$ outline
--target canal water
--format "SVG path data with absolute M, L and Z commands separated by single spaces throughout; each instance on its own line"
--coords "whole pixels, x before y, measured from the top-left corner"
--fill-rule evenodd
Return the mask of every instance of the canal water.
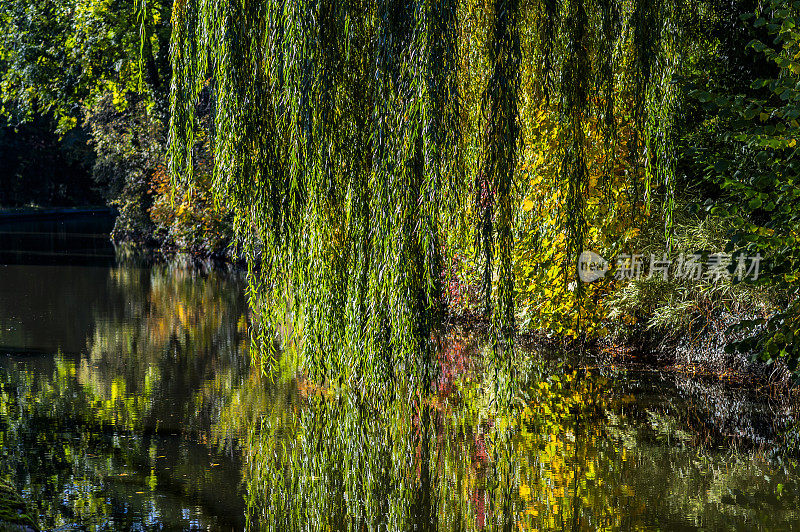
M 243 274 L 235 269 L 180 261 L 166 263 L 119 255 L 108 242 L 109 219 L 84 216 L 67 221 L 0 223 L 0 479 L 13 482 L 42 529 L 70 526 L 93 530 L 472 530 L 491 529 L 552 530 L 640 529 L 645 530 L 768 530 L 800 528 L 795 406 L 785 397 L 654 371 L 623 369 L 559 353 L 520 349 L 511 398 L 484 376 L 504 371 L 489 367 L 481 334 L 453 328 L 442 337 L 432 384 L 424 392 L 377 399 L 360 390 L 336 392 L 302 377 L 287 361 L 274 373 L 252 362 Z

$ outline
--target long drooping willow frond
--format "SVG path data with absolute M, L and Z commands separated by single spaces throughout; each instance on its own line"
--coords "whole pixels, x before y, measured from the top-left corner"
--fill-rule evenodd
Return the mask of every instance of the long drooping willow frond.
M 572 256 L 582 249 L 585 230 L 587 124 L 599 116 L 606 145 L 615 147 L 615 116 L 625 110 L 645 133 L 627 144 L 637 162 L 646 144 L 649 164 L 658 165 L 662 181 L 670 182 L 670 150 L 661 145 L 669 138 L 669 118 L 647 112 L 673 97 L 662 87 L 673 78 L 676 62 L 657 59 L 675 55 L 676 43 L 664 44 L 669 10 L 665 0 L 546 0 L 524 4 L 513 0 L 176 0 L 173 11 L 170 165 L 173 177 L 190 181 L 199 100 L 212 101 L 216 199 L 234 211 L 236 234 L 249 265 L 252 299 L 267 329 L 280 331 L 285 346 L 297 346 L 305 368 L 316 376 L 353 383 L 372 377 L 386 384 L 424 379 L 434 331 L 442 315 L 442 270 L 449 222 L 460 217 L 454 210 L 468 208 L 462 196 L 473 195 L 474 229 L 484 262 L 484 297 L 500 347 L 508 352 L 514 329 L 514 282 L 512 270 L 519 128 L 520 75 L 527 61 L 537 62 L 535 91 L 557 105 L 566 134 L 553 156 L 560 157 L 560 178 L 566 188 L 566 229 Z M 461 106 L 459 87 L 482 87 L 481 113 Z M 464 49 L 486 59 L 473 62 L 486 72 L 460 71 Z M 535 34 L 530 57 L 521 57 L 521 35 Z M 625 46 L 633 50 L 632 61 L 620 59 Z M 462 149 L 479 137 L 477 150 Z M 619 77 L 633 80 L 629 90 Z M 487 14 L 475 18 L 472 8 Z M 471 76 L 480 82 L 463 84 Z M 537 26 L 530 33 L 523 23 Z
M 210 91 L 214 100 L 216 196 L 234 207 L 238 235 L 251 265 L 252 297 L 261 299 L 270 325 L 286 324 L 284 341 L 298 346 L 309 370 L 324 378 L 358 379 L 377 374 L 386 382 L 411 376 L 422 366 L 413 360 L 430 352 L 431 333 L 441 314 L 441 206 L 452 185 L 450 177 L 458 134 L 456 80 L 455 0 L 337 2 L 332 0 L 294 0 L 289 2 L 209 1 L 182 2 L 175 10 L 171 158 L 175 177 L 190 166 L 194 126 L 193 106 L 202 91 Z
M 484 262 L 483 286 L 486 311 L 492 318 L 495 340 L 503 340 L 503 351 L 509 352 L 511 335 L 514 327 L 513 295 L 514 285 L 511 258 L 513 243 L 513 212 L 511 192 L 517 159 L 517 145 L 519 133 L 518 118 L 518 95 L 520 84 L 520 67 L 521 57 L 519 27 L 520 13 L 519 0 L 494 0 L 490 24 L 489 61 L 491 73 L 486 90 L 486 110 L 487 130 L 483 165 L 478 176 L 476 187 L 479 222 L 479 244 Z M 497 247 L 499 268 L 495 304 L 492 295 L 494 258 Z
M 589 74 L 588 37 L 588 17 L 585 0 L 568 0 L 566 7 L 566 26 L 569 32 L 566 47 L 566 56 L 561 78 L 561 111 L 566 128 L 566 139 L 564 143 L 560 172 L 568 187 L 566 199 L 568 245 L 567 258 L 576 260 L 584 245 L 586 226 L 584 217 L 586 192 L 588 181 L 588 171 L 585 153 L 586 143 L 585 132 L 586 120 L 589 107 L 589 88 L 591 80 Z

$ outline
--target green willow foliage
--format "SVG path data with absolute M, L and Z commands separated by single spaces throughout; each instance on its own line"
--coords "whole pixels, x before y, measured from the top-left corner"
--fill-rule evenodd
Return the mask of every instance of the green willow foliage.
M 489 63 L 492 71 L 486 91 L 487 135 L 485 145 L 484 162 L 475 187 L 477 194 L 479 245 L 484 263 L 483 282 L 486 314 L 494 317 L 493 323 L 496 340 L 498 331 L 504 343 L 503 351 L 510 351 L 510 339 L 514 328 L 512 254 L 513 240 L 512 229 L 513 209 L 511 197 L 517 153 L 517 143 L 519 134 L 517 101 L 520 83 L 520 65 L 521 59 L 519 25 L 519 0 L 496 0 L 493 5 L 489 50 Z M 495 247 L 499 248 L 498 258 L 499 272 L 497 287 L 497 308 L 495 313 L 492 304 L 492 283 L 494 264 Z
M 172 178 L 191 181 L 197 103 L 202 93 L 210 94 L 214 103 L 215 195 L 235 212 L 237 233 L 250 262 L 252 299 L 263 312 L 265 330 L 282 327 L 284 344 L 299 346 L 303 363 L 314 374 L 353 383 L 373 375 L 382 383 L 421 379 L 432 348 L 432 335 L 443 313 L 442 270 L 458 208 L 470 210 L 483 269 L 485 308 L 492 318 L 496 352 L 511 361 L 514 308 L 512 261 L 519 130 L 522 61 L 538 64 L 534 91 L 557 104 L 567 135 L 558 154 L 563 182 L 570 184 L 566 206 L 571 257 L 582 249 L 586 225 L 583 214 L 588 175 L 585 153 L 589 122 L 602 116 L 607 146 L 614 150 L 614 114 L 630 114 L 638 124 L 653 123 L 644 140 L 627 141 L 630 157 L 639 162 L 646 144 L 651 154 L 643 164 L 671 168 L 666 121 L 648 118 L 672 90 L 663 66 L 674 62 L 675 46 L 662 44 L 679 7 L 663 0 L 545 0 L 523 4 L 516 0 L 473 1 L 439 0 L 282 1 L 178 0 L 173 7 L 171 157 Z M 474 87 L 471 78 L 485 79 L 480 117 L 461 107 L 461 87 Z M 485 57 L 486 74 L 461 70 L 460 51 L 466 47 Z M 482 156 L 475 161 L 464 149 L 463 134 L 477 130 Z M 647 171 L 671 183 L 669 171 Z M 522 57 L 522 34 L 531 57 Z M 471 207 L 461 200 L 466 194 L 475 198 Z

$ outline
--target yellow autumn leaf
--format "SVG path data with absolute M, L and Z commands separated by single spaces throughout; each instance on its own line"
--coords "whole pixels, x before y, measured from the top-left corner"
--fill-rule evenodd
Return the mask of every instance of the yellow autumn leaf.
M 639 233 L 639 228 L 630 228 L 625 231 L 624 238 L 627 240 L 636 237 Z

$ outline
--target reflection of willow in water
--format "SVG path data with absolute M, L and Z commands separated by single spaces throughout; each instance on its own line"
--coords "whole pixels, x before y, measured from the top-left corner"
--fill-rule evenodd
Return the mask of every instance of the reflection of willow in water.
M 94 333 L 88 339 L 87 354 L 80 356 L 35 357 L 10 361 L 0 366 L 0 478 L 9 475 L 26 494 L 44 526 L 60 526 L 70 522 L 103 529 L 132 529 L 145 525 L 183 528 L 189 520 L 214 527 L 240 528 L 242 502 L 238 493 L 239 471 L 235 460 L 225 461 L 203 444 L 223 405 L 231 404 L 230 393 L 248 373 L 245 306 L 237 276 L 172 265 L 145 269 L 122 267 L 110 270 L 111 292 L 126 303 L 110 309 L 97 309 Z
M 192 397 L 196 390 L 217 373 L 233 369 L 242 372 L 248 367 L 245 304 L 234 278 L 215 271 L 201 272 L 194 268 L 171 265 L 145 270 L 122 268 L 112 270 L 111 279 L 116 287 L 128 295 L 127 304 L 121 316 L 99 319 L 89 345 L 89 356 L 81 360 L 77 380 L 103 402 L 97 406 L 109 421 L 130 426 L 148 416 L 161 420 L 162 424 L 173 414 L 176 422 L 194 418 L 195 405 Z M 169 397 L 170 402 L 154 401 L 154 396 Z M 174 411 L 176 402 L 186 411 Z
M 245 450 L 250 525 L 276 530 L 365 529 L 468 529 L 490 525 L 502 528 L 512 524 L 536 527 L 586 525 L 582 499 L 592 498 L 594 524 L 619 525 L 619 517 L 612 499 L 602 500 L 586 483 L 593 470 L 572 468 L 589 449 L 580 422 L 602 405 L 595 380 L 569 373 L 562 378 L 534 379 L 524 384 L 516 402 L 502 408 L 492 384 L 486 389 L 463 374 L 453 380 L 452 367 L 465 364 L 460 344 L 452 341 L 440 357 L 443 367 L 432 394 L 411 394 L 411 400 L 380 399 L 354 391 L 345 393 L 309 387 L 297 411 L 281 411 L 265 418 L 259 427 L 251 431 Z
M 753 442 L 761 444 L 765 417 L 743 403 L 739 393 L 728 406 L 723 389 L 710 398 L 684 385 L 666 390 L 659 379 L 657 393 L 648 396 L 630 374 L 612 385 L 596 375 L 539 364 L 536 355 L 524 356 L 512 380 L 501 367 L 484 366 L 479 340 L 450 332 L 431 362 L 409 375 L 394 367 L 395 378 L 374 387 L 372 381 L 310 380 L 296 369 L 303 364 L 285 352 L 274 364 L 275 375 L 262 374 L 262 366 L 247 364 L 248 335 L 244 328 L 241 286 L 224 275 L 163 267 L 152 270 L 114 269 L 108 281 L 127 303 L 98 314 L 85 356 L 0 358 L 0 477 L 10 476 L 29 497 L 44 526 L 76 522 L 96 528 L 129 529 L 139 526 L 188 528 L 188 519 L 213 529 L 242 529 L 246 513 L 250 529 L 296 530 L 339 529 L 518 529 L 741 528 L 786 529 L 800 518 L 798 474 L 792 465 L 768 460 L 757 452 L 723 454 L 692 447 L 717 435 L 754 433 Z
M 301 381 L 300 398 L 291 408 L 276 408 L 262 416 L 243 443 L 249 529 L 278 530 L 470 530 L 474 529 L 577 530 L 645 529 L 706 526 L 728 528 L 759 524 L 766 529 L 786 526 L 799 518 L 796 494 L 789 494 L 795 473 L 756 454 L 723 454 L 711 449 L 689 450 L 695 442 L 668 413 L 638 412 L 631 396 L 615 392 L 608 381 L 594 374 L 566 370 L 544 375 L 535 362 L 520 370 L 521 380 L 511 402 L 502 401 L 494 386 L 479 378 L 487 369 L 473 370 L 458 338 L 452 340 L 440 356 L 441 370 L 429 394 L 411 394 L 409 400 L 380 400 L 356 390 L 332 390 Z

